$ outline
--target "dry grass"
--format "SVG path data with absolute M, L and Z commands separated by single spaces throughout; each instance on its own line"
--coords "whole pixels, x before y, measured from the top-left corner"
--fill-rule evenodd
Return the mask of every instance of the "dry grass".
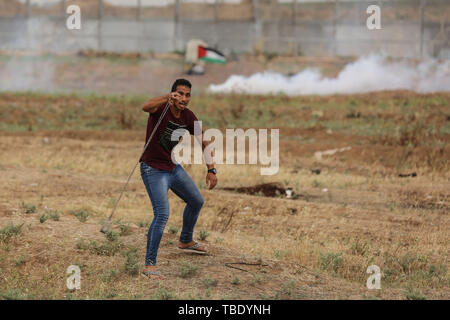
M 257 165 L 218 165 L 219 186 L 210 192 L 204 184 L 205 168 L 201 165 L 184 166 L 200 189 L 206 201 L 198 221 L 195 237 L 210 247 L 211 255 L 202 257 L 179 253 L 176 247 L 178 232 L 169 232 L 181 227 L 184 203 L 169 191 L 171 214 L 161 244 L 158 263 L 167 281 L 149 281 L 135 274 L 143 265 L 148 224 L 152 217 L 151 205 L 138 172 L 132 179 L 118 209 L 113 233 L 107 237 L 100 233 L 101 222 L 108 214 L 143 146 L 144 131 L 87 131 L 83 130 L 61 131 L 3 132 L 0 136 L 0 229 L 23 224 L 20 232 L 0 243 L 0 293 L 3 298 L 49 299 L 174 299 L 178 298 L 195 299 L 345 299 L 366 298 L 401 299 L 424 298 L 431 299 L 450 299 L 448 268 L 449 183 L 448 124 L 430 120 L 429 126 L 440 123 L 441 133 L 428 136 L 421 143 L 404 144 L 397 140 L 396 131 L 391 131 L 391 142 L 373 139 L 368 131 L 358 134 L 335 128 L 330 135 L 320 121 L 362 121 L 347 116 L 352 100 L 393 104 L 384 113 L 391 112 L 398 126 L 408 125 L 397 105 L 398 100 L 421 101 L 417 108 L 435 101 L 435 112 L 448 112 L 441 104 L 448 100 L 448 95 L 419 95 L 400 92 L 326 98 L 306 97 L 299 100 L 264 97 L 261 103 L 276 106 L 275 112 L 289 111 L 286 106 L 301 106 L 289 115 L 292 121 L 303 121 L 301 105 L 313 103 L 331 107 L 313 128 L 280 125 L 280 172 L 274 176 L 261 176 Z M 226 191 L 225 187 L 238 188 L 271 182 L 293 188 L 298 197 L 295 201 L 281 196 L 269 197 Z M 82 290 L 70 291 L 66 288 L 66 268 L 72 264 L 80 265 L 82 274 Z M 383 273 L 380 292 L 366 289 L 367 266 L 377 264 Z M 353 149 L 317 160 L 313 152 L 348 145 Z M 225 262 L 261 262 L 267 265 L 242 266 L 250 273 L 226 267 Z M 238 97 L 219 96 L 216 101 L 224 106 L 224 114 L 233 113 L 229 108 Z M 59 212 L 59 220 L 47 219 L 43 224 L 38 219 L 47 209 Z M 398 173 L 418 172 L 416 178 L 399 178 Z M 213 114 L 212 105 L 197 112 L 199 116 Z M 89 212 L 83 223 L 74 213 Z M 371 118 L 366 116 L 360 125 L 372 126 Z M 368 115 L 371 108 L 358 107 L 361 114 Z M 318 175 L 311 170 L 320 168 L 322 172 Z M 263 98 L 252 97 L 250 104 Z M 215 97 L 199 97 L 210 101 Z M 53 100 L 61 105 L 60 97 Z

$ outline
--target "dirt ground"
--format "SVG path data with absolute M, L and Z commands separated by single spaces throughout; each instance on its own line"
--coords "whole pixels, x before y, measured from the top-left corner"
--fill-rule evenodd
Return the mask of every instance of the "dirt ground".
M 403 90 L 351 95 L 289 97 L 285 96 L 209 95 L 204 92 L 208 84 L 224 82 L 231 74 L 250 74 L 269 69 L 287 74 L 313 66 L 330 76 L 336 75 L 352 58 L 329 58 L 241 56 L 223 66 L 209 64 L 206 76 L 190 78 L 195 88 L 190 106 L 206 128 L 279 128 L 280 171 L 274 176 L 260 176 L 260 165 L 217 165 L 219 183 L 213 191 L 206 188 L 204 165 L 184 165 L 206 199 L 195 232 L 195 239 L 209 247 L 210 255 L 198 256 L 180 252 L 176 246 L 182 223 L 183 202 L 169 191 L 171 213 L 158 254 L 158 265 L 167 280 L 151 281 L 138 275 L 143 266 L 148 226 L 153 216 L 151 205 L 138 171 L 134 174 L 116 212 L 113 232 L 107 236 L 99 232 L 103 221 L 109 214 L 144 144 L 147 115 L 139 108 L 152 95 L 166 92 L 173 78 L 183 75 L 183 58 L 178 54 L 134 56 L 36 56 L 25 53 L 21 56 L 0 56 L 0 71 L 28 69 L 26 74 L 11 74 L 10 82 L 25 83 L 44 92 L 8 92 L 0 93 L 0 281 L 0 298 L 9 299 L 450 299 L 449 267 L 450 157 L 450 93 L 419 94 Z M 369 265 L 378 265 L 381 271 L 381 290 L 369 290 L 366 285 Z M 69 290 L 66 284 L 70 264 L 81 267 L 81 290 Z M 289 199 L 285 192 L 289 187 L 293 192 Z M 28 74 L 37 76 L 24 82 Z
M 139 174 L 135 173 L 118 208 L 112 234 L 107 237 L 99 232 L 143 146 L 144 132 L 142 121 L 120 128 L 123 118 L 116 116 L 124 102 L 115 98 L 25 94 L 0 94 L 0 107 L 3 129 L 0 133 L 0 296 L 10 299 L 449 299 L 449 230 L 450 186 L 448 141 L 449 94 L 420 95 L 409 92 L 387 92 L 366 95 L 291 98 L 285 97 L 246 97 L 246 107 L 239 112 L 239 96 L 194 96 L 197 114 L 211 127 L 219 105 L 225 118 L 238 122 L 249 118 L 246 113 L 262 111 L 261 121 L 268 123 L 264 116 L 264 108 L 270 108 L 276 118 L 270 127 L 280 127 L 280 170 L 275 176 L 260 176 L 258 165 L 217 165 L 219 184 L 214 190 L 208 190 L 204 183 L 205 169 L 203 165 L 184 165 L 199 187 L 205 200 L 194 237 L 209 248 L 210 255 L 200 256 L 180 252 L 176 247 L 182 221 L 183 202 L 169 191 L 171 214 L 161 244 L 157 263 L 167 280 L 153 281 L 139 276 L 145 253 L 147 228 L 152 218 L 152 208 Z M 66 286 L 66 270 L 71 264 L 81 267 L 81 290 L 69 290 Z M 366 286 L 368 266 L 375 264 L 381 268 L 381 290 L 369 290 Z M 381 119 L 384 125 L 393 120 L 398 130 L 383 129 L 386 134 L 373 134 L 370 128 Z M 99 120 L 98 127 L 77 127 L 95 115 Z M 293 197 L 288 199 L 283 192 L 287 188 L 293 188 Z M 34 122 L 21 122 L 29 110 Z M 336 126 L 336 122 L 354 127 L 354 131 Z M 405 103 L 409 113 L 416 115 L 415 121 L 405 114 Z M 76 115 L 64 113 L 78 105 Z M 323 151 L 346 148 L 331 155 Z M 127 100 L 126 105 L 135 106 L 137 101 Z M 119 118 L 117 129 L 109 124 Z M 404 178 L 398 174 L 417 174 Z M 376 105 L 385 106 L 375 113 Z

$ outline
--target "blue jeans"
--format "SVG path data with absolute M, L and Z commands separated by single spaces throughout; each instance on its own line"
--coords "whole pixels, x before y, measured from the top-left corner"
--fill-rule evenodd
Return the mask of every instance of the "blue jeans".
M 175 168 L 171 171 L 160 170 L 152 167 L 141 161 L 140 166 L 141 176 L 152 204 L 154 217 L 149 229 L 147 237 L 147 251 L 145 259 L 145 265 L 156 265 L 156 259 L 159 246 L 169 215 L 169 209 L 168 190 L 170 189 L 186 203 L 183 214 L 183 225 L 180 237 L 180 241 L 187 244 L 193 240 L 193 230 L 204 202 L 204 200 L 199 190 L 193 181 L 186 172 L 181 165 L 177 164 Z

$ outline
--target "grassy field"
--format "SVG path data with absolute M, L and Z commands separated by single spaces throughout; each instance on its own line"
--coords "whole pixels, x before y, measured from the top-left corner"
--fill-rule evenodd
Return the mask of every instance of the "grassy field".
M 99 232 L 103 219 L 108 215 L 143 147 L 147 114 L 141 111 L 141 105 L 149 97 L 84 94 L 0 93 L 0 297 L 6 299 L 450 299 L 449 259 L 450 157 L 448 146 L 450 139 L 450 93 L 420 94 L 403 91 L 394 91 L 355 95 L 290 97 L 282 96 L 194 95 L 190 107 L 207 128 L 280 128 L 280 170 L 275 176 L 260 176 L 260 165 L 218 165 L 218 186 L 210 192 L 205 185 L 205 165 L 185 165 L 186 169 L 200 188 L 205 200 L 194 237 L 208 246 L 211 255 L 198 257 L 178 252 L 176 246 L 181 227 L 183 202 L 169 191 L 171 213 L 158 256 L 160 269 L 167 279 L 163 281 L 152 281 L 139 276 L 145 254 L 146 232 L 153 215 L 150 202 L 138 172 L 133 177 L 117 211 L 113 232 L 106 236 Z M 81 290 L 69 290 L 66 286 L 66 270 L 71 264 L 81 267 Z M 380 290 L 367 290 L 367 267 L 373 264 L 379 266 L 382 274 Z M 294 199 L 288 199 L 282 192 L 268 197 L 256 185 L 274 182 L 281 190 L 290 186 L 294 191 Z M 318 158 L 316 152 L 351 146 L 345 151 Z M 414 173 L 415 177 L 398 177 Z M 227 191 L 239 188 L 240 192 Z

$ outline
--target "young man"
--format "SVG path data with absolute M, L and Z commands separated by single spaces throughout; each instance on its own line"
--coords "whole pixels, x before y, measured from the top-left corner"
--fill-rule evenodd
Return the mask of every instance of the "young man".
M 188 130 L 190 134 L 194 136 L 194 121 L 198 120 L 193 112 L 187 108 L 191 95 L 191 83 L 184 79 L 177 79 L 173 84 L 170 94 L 153 98 L 146 102 L 142 109 L 149 114 L 146 139 L 147 142 L 166 105 L 169 101 L 169 107 L 140 161 L 141 176 L 151 201 L 154 213 L 154 217 L 147 236 L 147 250 L 143 275 L 153 279 L 164 279 L 156 267 L 156 258 L 160 242 L 169 214 L 168 190 L 170 189 L 178 196 L 186 202 L 183 214 L 183 225 L 178 245 L 179 249 L 202 254 L 208 253 L 205 247 L 193 241 L 193 230 L 204 201 L 200 191 L 181 165 L 172 162 L 171 151 L 178 142 L 171 138 L 172 132 L 180 128 Z M 217 183 L 215 164 L 207 164 L 208 171 L 206 177 L 206 183 L 211 190 Z M 203 141 L 203 133 L 196 137 L 202 144 L 202 150 L 206 147 L 208 142 Z

